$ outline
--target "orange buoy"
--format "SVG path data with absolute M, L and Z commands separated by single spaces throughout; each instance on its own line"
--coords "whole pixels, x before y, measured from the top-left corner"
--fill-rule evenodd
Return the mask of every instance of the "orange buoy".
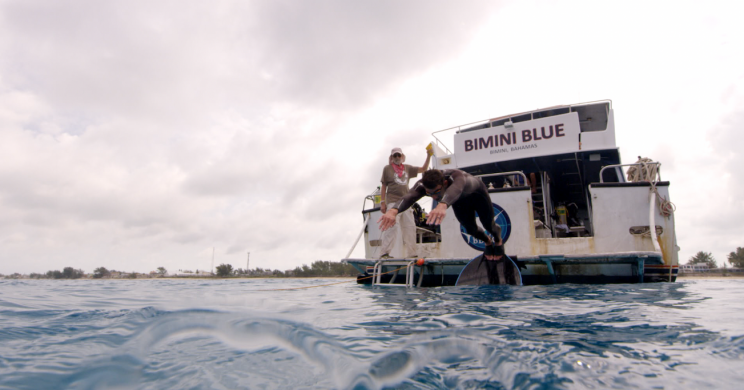
M 419 266 L 423 266 L 425 262 L 424 258 L 419 258 L 416 263 Z

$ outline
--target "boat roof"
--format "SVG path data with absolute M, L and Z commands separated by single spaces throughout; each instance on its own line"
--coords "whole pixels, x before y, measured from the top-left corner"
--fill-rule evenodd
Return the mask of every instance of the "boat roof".
M 443 147 L 443 153 L 437 153 L 438 157 L 452 156 L 451 161 L 455 167 L 460 169 L 482 165 L 540 157 L 589 152 L 602 152 L 618 155 L 615 139 L 614 115 L 610 99 L 566 105 L 558 105 L 489 119 L 439 131 L 432 133 L 438 146 Z M 453 132 L 453 143 L 443 141 L 436 136 L 443 131 Z M 453 146 L 450 151 L 448 144 Z M 615 161 L 617 157 L 609 159 Z
M 535 114 L 543 114 L 538 116 L 539 118 L 557 115 L 563 111 L 570 112 L 570 109 L 576 107 L 592 106 L 597 105 L 607 105 L 609 109 L 612 109 L 612 101 L 608 99 L 602 100 L 566 105 L 559 105 L 513 114 L 498 117 L 487 120 L 491 122 L 514 118 L 519 118 L 531 114 L 534 119 Z
M 502 125 L 508 121 L 513 123 L 517 123 L 529 120 L 548 117 L 570 112 L 574 109 L 574 111 L 579 111 L 579 108 L 600 107 L 605 107 L 608 111 L 612 109 L 612 101 L 609 99 L 579 103 L 564 105 L 558 105 L 527 111 L 477 121 L 436 131 L 432 133 L 435 138 L 437 133 L 455 130 L 457 133 L 476 130 L 482 128 L 481 125 L 488 124 L 495 126 Z M 590 111 L 584 108 L 583 112 Z M 594 117 L 588 116 L 589 120 Z

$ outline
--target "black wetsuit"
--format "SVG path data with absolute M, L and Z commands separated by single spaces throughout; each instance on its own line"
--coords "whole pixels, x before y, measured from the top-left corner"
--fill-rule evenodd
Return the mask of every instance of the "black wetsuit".
M 454 169 L 441 170 L 448 185 L 443 195 L 432 194 L 432 198 L 446 204 L 452 208 L 458 221 L 465 227 L 467 233 L 487 243 L 488 238 L 484 231 L 476 223 L 476 212 L 482 224 L 492 235 L 497 243 L 501 237 L 501 228 L 495 221 L 494 211 L 486 185 L 479 179 L 463 171 Z M 426 195 L 426 191 L 420 179 L 402 200 L 397 208 L 399 212 L 403 212 L 419 199 Z

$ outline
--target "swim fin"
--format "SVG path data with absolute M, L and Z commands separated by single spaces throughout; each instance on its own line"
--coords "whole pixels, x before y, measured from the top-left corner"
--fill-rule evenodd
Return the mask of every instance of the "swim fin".
M 503 244 L 498 246 L 492 245 L 486 245 L 484 252 L 485 257 L 486 256 L 504 256 L 505 252 Z

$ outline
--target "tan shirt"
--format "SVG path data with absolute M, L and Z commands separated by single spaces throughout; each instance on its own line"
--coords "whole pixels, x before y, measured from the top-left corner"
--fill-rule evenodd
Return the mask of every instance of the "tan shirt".
M 392 166 L 389 164 L 384 167 L 382 174 L 381 183 L 385 185 L 387 192 L 385 197 L 386 205 L 390 208 L 395 207 L 400 200 L 409 192 L 409 180 L 416 177 L 418 174 L 418 168 L 407 164 L 403 164 L 405 168 L 402 178 L 398 176 Z

